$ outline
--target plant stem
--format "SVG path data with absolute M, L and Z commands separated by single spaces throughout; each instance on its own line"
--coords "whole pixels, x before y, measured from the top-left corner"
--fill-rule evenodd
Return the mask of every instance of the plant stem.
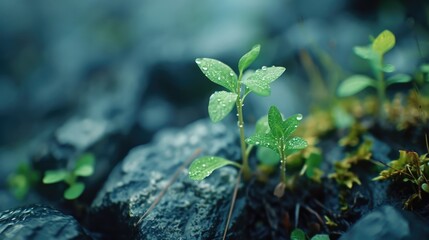
M 384 73 L 382 69 L 383 67 L 383 56 L 380 56 L 379 63 L 379 69 L 376 70 L 377 80 L 377 90 L 379 101 L 380 101 L 379 106 L 379 116 L 381 124 L 383 121 L 384 123 L 385 115 L 384 106 L 386 99 L 385 93 L 386 89 L 385 83 L 384 80 Z
M 280 139 L 279 147 L 281 160 L 281 183 L 282 181 L 285 185 L 286 183 L 286 156 L 284 152 L 284 143 L 283 139 Z
M 237 199 L 238 190 L 240 183 L 241 178 L 241 174 L 243 170 L 243 168 L 241 168 L 239 173 L 238 173 L 236 181 L 232 198 L 230 207 L 226 224 L 224 231 L 223 238 L 221 239 L 225 240 L 228 230 L 230 221 L 232 217 L 233 211 L 235 205 L 236 197 Z
M 243 175 L 246 180 L 250 178 L 251 173 L 250 168 L 248 162 L 248 155 L 246 149 L 245 137 L 244 130 L 243 109 L 243 100 L 241 97 L 241 85 L 242 73 L 240 72 L 238 80 L 237 89 L 238 99 L 237 97 L 236 104 L 237 110 L 238 124 L 240 136 L 240 140 L 242 159 L 242 169 Z

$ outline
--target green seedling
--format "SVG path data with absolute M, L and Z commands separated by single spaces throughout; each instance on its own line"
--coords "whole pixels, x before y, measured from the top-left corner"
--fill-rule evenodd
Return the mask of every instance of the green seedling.
M 297 228 L 293 230 L 290 237 L 291 240 L 308 240 L 306 239 L 315 240 L 330 240 L 329 235 L 325 234 L 320 234 L 314 235 L 311 239 L 307 237 L 305 233 L 302 229 Z
M 391 73 L 395 71 L 395 67 L 390 64 L 384 64 L 384 55 L 394 47 L 396 40 L 394 35 L 390 30 L 385 30 L 375 38 L 369 46 L 356 46 L 354 49 L 354 53 L 360 57 L 368 61 L 372 69 L 375 79 L 365 75 L 353 75 L 341 82 L 338 88 L 338 96 L 344 97 L 353 95 L 369 87 L 376 88 L 379 100 L 379 114 L 383 117 L 383 106 L 386 100 L 386 88 L 394 84 L 410 82 L 412 79 L 409 75 L 403 74 L 397 74 L 390 77 L 385 80 L 385 73 Z
M 14 173 L 8 176 L 7 181 L 10 190 L 15 197 L 19 200 L 24 200 L 27 195 L 31 187 L 37 183 L 40 179 L 40 173 L 32 168 L 29 163 L 23 163 L 18 166 L 18 167 Z
M 88 177 L 92 175 L 94 171 L 95 159 L 93 154 L 86 153 L 80 156 L 72 170 L 63 169 L 57 170 L 52 170 L 46 171 L 43 180 L 43 184 L 52 184 L 60 182 L 65 182 L 69 187 L 64 191 L 63 195 L 66 200 L 72 200 L 78 198 L 83 192 L 85 188 L 85 183 L 78 181 L 78 177 Z
M 246 139 L 246 142 L 251 145 L 261 146 L 272 150 L 278 154 L 280 159 L 281 167 L 280 183 L 277 186 L 274 193 L 277 197 L 283 196 L 286 184 L 286 163 L 288 156 L 295 152 L 305 148 L 308 146 L 307 142 L 303 139 L 299 137 L 293 137 L 292 134 L 296 129 L 302 119 L 302 114 L 296 114 L 284 120 L 279 110 L 274 106 L 269 108 L 268 117 L 268 126 L 261 124 L 257 127 L 254 135 Z
M 391 161 L 388 165 L 388 169 L 381 171 L 378 177 L 377 177 L 372 180 L 385 180 L 390 179 L 403 182 L 410 183 L 414 192 L 406 201 L 404 204 L 405 208 L 409 209 L 412 208 L 412 204 L 417 198 L 421 200 L 423 192 L 429 193 L 429 159 L 428 154 L 424 154 L 420 156 L 415 152 L 409 151 L 400 150 L 399 159 Z
M 251 72 L 244 77 L 244 72 L 255 60 L 258 56 L 260 51 L 260 45 L 256 45 L 251 50 L 241 57 L 238 63 L 238 75 L 227 65 L 215 59 L 207 58 L 197 58 L 196 62 L 198 66 L 207 78 L 213 82 L 225 88 L 227 90 L 214 92 L 209 99 L 208 110 L 210 118 L 213 122 L 218 122 L 225 118 L 232 110 L 235 104 L 238 120 L 237 124 L 239 129 L 242 160 L 242 164 L 223 158 L 215 156 L 204 156 L 196 159 L 189 168 L 189 177 L 194 180 L 201 180 L 207 177 L 215 170 L 227 165 L 233 165 L 241 169 L 245 178 L 250 178 L 251 172 L 248 161 L 249 154 L 252 146 L 248 146 L 245 142 L 243 112 L 244 100 L 249 93 L 253 92 L 261 96 L 268 96 L 271 92 L 270 84 L 281 76 L 286 68 L 276 66 L 268 67 L 263 66 L 262 68 Z

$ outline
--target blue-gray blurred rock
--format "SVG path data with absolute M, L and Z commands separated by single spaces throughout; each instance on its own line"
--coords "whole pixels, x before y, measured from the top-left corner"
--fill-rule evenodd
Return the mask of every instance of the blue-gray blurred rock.
M 29 240 L 46 240 L 50 239 L 69 240 L 79 240 L 92 239 L 72 216 L 65 215 L 59 211 L 49 207 L 41 205 L 31 205 L 29 206 L 4 211 L 0 213 L 0 239 Z
M 74 115 L 54 132 L 50 139 L 40 145 L 36 152 L 32 157 L 32 163 L 35 169 L 43 173 L 47 170 L 73 168 L 76 160 L 82 153 L 91 153 L 96 157 L 95 172 L 90 178 L 90 182 L 86 191 L 90 199 L 95 196 L 97 190 L 103 183 L 108 174 L 114 166 L 123 156 L 133 144 L 128 141 L 132 129 L 136 122 L 138 108 L 141 95 L 145 87 L 145 81 L 128 69 L 131 66 L 125 66 L 116 70 L 113 75 L 109 74 L 92 78 L 86 88 L 82 88 L 82 97 L 78 105 L 79 106 Z M 59 191 L 50 191 L 57 186 L 45 185 L 40 188 L 45 190 L 48 198 L 56 198 L 62 195 L 63 187 L 59 187 Z
M 207 120 L 200 120 L 188 126 L 182 130 L 165 130 L 156 135 L 152 143 L 134 148 L 129 154 L 114 170 L 92 205 L 89 221 L 94 229 L 100 232 L 104 232 L 115 238 L 154 239 L 221 239 L 237 174 L 235 169 L 228 167 L 222 168 L 216 171 L 204 181 L 193 181 L 189 179 L 186 172 L 182 172 L 177 180 L 170 186 L 162 199 L 149 215 L 138 224 L 138 220 L 150 206 L 178 168 L 193 155 L 195 151 L 202 150 L 201 155 L 215 155 L 234 160 L 238 159 L 240 154 L 236 131 L 222 124 L 213 124 Z M 236 239 L 242 236 L 242 228 L 237 227 L 238 221 L 243 220 L 244 208 L 244 198 L 239 198 L 237 202 L 231 225 L 235 230 L 230 232 L 232 238 Z
M 427 223 L 421 220 L 418 216 L 413 213 L 400 210 L 388 205 L 386 205 L 364 216 L 354 225 L 351 228 L 347 233 L 343 234 L 340 239 L 347 240 L 359 240 L 364 239 L 379 240 L 383 240 L 387 239 L 392 240 L 422 240 L 429 239 L 429 231 L 427 227 Z

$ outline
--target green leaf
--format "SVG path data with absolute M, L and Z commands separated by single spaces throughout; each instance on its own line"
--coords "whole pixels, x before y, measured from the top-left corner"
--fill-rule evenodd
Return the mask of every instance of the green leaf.
M 303 117 L 302 114 L 295 114 L 286 119 L 282 124 L 284 137 L 287 138 L 296 130 L 299 124 Z
M 307 177 L 311 178 L 314 176 L 315 170 L 315 169 L 319 168 L 322 161 L 322 157 L 320 153 L 312 153 L 306 160 L 307 169 L 306 172 Z
M 267 96 L 271 94 L 271 89 L 269 84 L 277 79 L 282 75 L 285 70 L 285 68 L 281 67 L 276 67 L 272 66 L 274 67 L 262 67 L 262 68 L 255 71 L 255 72 L 241 82 L 245 85 L 252 91 L 259 95 L 263 96 Z
M 83 192 L 85 188 L 85 184 L 80 182 L 76 182 L 76 183 L 72 185 L 67 189 L 65 191 L 63 195 L 65 199 L 70 200 L 72 200 L 78 198 Z
M 260 134 L 266 134 L 270 132 L 270 130 L 268 122 L 268 117 L 267 115 L 262 117 L 256 122 L 255 129 L 255 133 Z
M 68 172 L 64 170 L 50 170 L 46 171 L 42 181 L 43 181 L 44 184 L 49 184 L 56 183 L 62 181 L 66 179 L 68 175 Z
M 189 168 L 189 175 L 190 179 L 195 180 L 201 180 L 207 177 L 215 170 L 224 166 L 229 165 L 234 165 L 239 167 L 240 165 L 236 163 L 226 159 L 220 157 L 212 156 L 203 156 L 193 161 Z
M 276 152 L 278 152 L 278 145 L 277 141 L 271 133 L 267 134 L 255 134 L 252 136 L 246 139 L 246 143 L 253 145 L 262 146 L 271 149 Z
M 208 79 L 217 84 L 226 88 L 232 92 L 237 92 L 237 76 L 231 68 L 225 64 L 215 59 L 205 58 L 197 58 L 195 61 L 201 70 Z
M 371 60 L 375 58 L 376 58 L 376 54 L 372 48 L 372 46 L 370 45 L 368 46 L 357 46 L 353 48 L 354 53 L 360 57 L 367 60 Z
M 291 150 L 300 150 L 305 148 L 309 145 L 308 144 L 303 138 L 299 137 L 294 137 L 290 139 L 286 142 L 286 149 Z
M 364 75 L 353 75 L 341 82 L 340 84 L 337 92 L 340 97 L 344 97 L 353 95 L 359 92 L 368 87 L 375 87 L 374 82 L 376 81 Z
M 329 235 L 323 234 L 318 234 L 314 236 L 310 239 L 313 240 L 330 240 Z
M 374 51 L 381 55 L 383 55 L 387 52 L 394 47 L 395 43 L 395 38 L 394 34 L 390 31 L 389 30 L 385 30 L 377 36 L 372 44 L 372 49 L 373 47 Z
M 387 73 L 391 73 L 395 71 L 395 67 L 391 64 L 385 64 L 382 69 L 382 71 Z
M 294 229 L 291 234 L 290 239 L 293 240 L 306 240 L 306 238 L 305 234 L 303 230 L 296 228 L 298 229 Z
M 387 86 L 398 83 L 406 83 L 411 81 L 412 80 L 411 76 L 410 76 L 406 74 L 397 74 L 387 79 L 386 82 Z
M 262 164 L 270 166 L 274 166 L 278 164 L 280 161 L 280 157 L 278 153 L 269 148 L 258 146 L 256 154 L 258 159 Z
M 255 60 L 258 56 L 260 51 L 260 45 L 258 44 L 259 45 L 255 45 L 251 50 L 241 57 L 238 64 L 238 68 L 240 72 L 241 73 L 249 67 Z
M 213 122 L 219 122 L 229 114 L 233 108 L 238 96 L 236 93 L 229 92 L 223 91 L 217 91 L 211 95 L 210 100 L 209 98 L 208 110 L 210 118 Z
M 429 185 L 427 183 L 423 183 L 421 186 L 422 190 L 428 193 L 429 193 Z
M 85 177 L 90 176 L 92 175 L 94 171 L 95 159 L 94 155 L 89 153 L 84 153 L 86 154 L 81 155 L 76 164 L 76 166 L 74 170 L 74 174 L 77 176 L 83 176 Z
M 429 64 L 422 64 L 420 67 L 420 71 L 424 73 L 429 73 Z
M 275 106 L 271 106 L 268 113 L 268 122 L 272 135 L 278 138 L 282 136 L 283 134 L 283 128 L 282 123 L 283 125 L 283 119 L 279 110 Z

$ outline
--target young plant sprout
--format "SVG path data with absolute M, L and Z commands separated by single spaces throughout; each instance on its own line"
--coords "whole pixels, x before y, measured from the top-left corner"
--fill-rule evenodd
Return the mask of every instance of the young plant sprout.
M 268 148 L 276 152 L 279 156 L 281 165 L 280 170 L 281 168 L 280 182 L 277 186 L 274 193 L 278 197 L 282 197 L 286 186 L 286 161 L 288 156 L 297 151 L 306 148 L 308 145 L 306 141 L 300 137 L 292 136 L 292 134 L 296 129 L 302 119 L 302 114 L 296 114 L 284 120 L 279 110 L 274 106 L 269 108 L 268 117 L 268 126 L 261 124 L 257 127 L 254 135 L 246 139 L 247 144 L 260 146 Z
M 85 188 L 85 184 L 78 181 L 78 177 L 87 177 L 92 175 L 94 171 L 94 167 L 95 161 L 94 155 L 88 153 L 80 156 L 76 163 L 74 167 L 71 171 L 66 169 L 54 170 L 46 171 L 43 180 L 43 184 L 50 184 L 57 183 L 62 181 L 66 183 L 68 186 L 63 195 L 66 200 L 72 200 L 78 198 L 83 192 Z
M 307 237 L 305 233 L 302 229 L 297 228 L 293 230 L 290 236 L 290 239 L 293 240 L 304 240 L 311 239 Z M 311 240 L 330 240 L 329 235 L 323 234 L 317 234 L 312 237 Z
M 341 82 L 338 89 L 338 96 L 344 97 L 353 95 L 369 87 L 376 88 L 379 101 L 379 113 L 382 118 L 384 117 L 383 104 L 385 103 L 386 99 L 385 93 L 388 86 L 398 83 L 404 83 L 409 82 L 412 80 L 410 76 L 405 74 L 397 74 L 390 77 L 385 80 L 385 73 L 391 73 L 395 71 L 395 67 L 390 64 L 384 64 L 384 55 L 395 46 L 395 36 L 390 30 L 385 30 L 377 36 L 369 46 L 356 46 L 354 49 L 354 53 L 360 57 L 368 61 L 372 69 L 375 79 L 365 75 L 353 75 Z
M 197 58 L 196 63 L 207 78 L 213 82 L 225 88 L 228 91 L 217 91 L 212 94 L 209 100 L 208 109 L 210 119 L 214 122 L 219 122 L 231 112 L 235 104 L 237 113 L 238 120 L 237 124 L 239 129 L 241 150 L 242 160 L 242 164 L 219 157 L 215 156 L 204 156 L 196 159 L 191 165 L 189 169 L 189 177 L 194 180 L 202 180 L 211 174 L 214 170 L 227 165 L 232 165 L 242 169 L 243 174 L 245 178 L 249 178 L 251 172 L 248 161 L 251 146 L 246 145 L 244 131 L 243 104 L 246 97 L 249 93 L 253 92 L 261 96 L 268 96 L 271 92 L 270 84 L 281 76 L 286 68 L 273 66 L 271 67 L 263 67 L 251 73 L 245 78 L 243 78 L 243 73 L 254 61 L 258 57 L 260 50 L 260 45 L 256 45 L 251 50 L 241 57 L 238 64 L 238 75 L 227 65 L 215 59 L 205 58 Z
M 418 153 L 411 151 L 400 150 L 399 159 L 391 161 L 388 165 L 388 169 L 381 171 L 378 177 L 376 177 L 372 180 L 385 180 L 390 179 L 398 181 L 402 181 L 410 184 L 414 193 L 408 198 L 404 204 L 404 208 L 411 209 L 412 207 L 412 203 L 417 199 L 422 199 L 422 192 L 429 193 L 429 160 L 428 153 L 419 156 Z

